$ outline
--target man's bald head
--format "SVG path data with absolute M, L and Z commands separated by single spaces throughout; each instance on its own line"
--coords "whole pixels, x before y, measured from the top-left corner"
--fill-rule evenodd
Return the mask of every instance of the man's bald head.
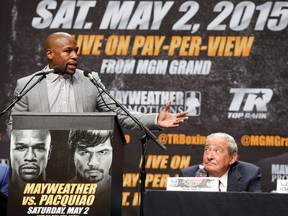
M 47 38 L 45 44 L 45 49 L 46 55 L 48 62 L 50 68 L 57 66 L 62 70 L 62 73 L 74 74 L 76 70 L 78 63 L 78 56 L 77 51 L 78 53 L 79 48 L 75 39 L 73 36 L 65 32 L 57 32 L 50 34 Z
M 72 35 L 68 34 L 70 33 L 62 32 L 56 32 L 51 34 L 50 34 L 47 38 L 45 42 L 45 51 L 47 52 L 48 49 L 53 49 L 57 43 L 58 40 L 61 39 L 65 39 L 65 38 L 69 40 L 74 40 L 75 42 L 75 40 Z

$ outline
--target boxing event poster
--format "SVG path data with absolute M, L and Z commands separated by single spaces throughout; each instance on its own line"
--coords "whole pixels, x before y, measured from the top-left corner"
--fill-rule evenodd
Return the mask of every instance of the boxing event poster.
M 12 167 L 11 171 L 12 175 L 10 181 L 8 209 L 8 215 L 98 215 L 106 216 L 110 215 L 111 201 L 111 177 L 105 185 L 94 182 L 85 182 L 74 180 L 75 172 L 75 167 L 73 162 L 73 158 L 68 147 L 68 137 L 69 131 L 50 131 L 51 137 L 51 143 L 46 143 L 46 148 L 42 145 L 40 140 L 29 150 L 25 143 L 21 143 L 17 142 L 15 149 L 11 151 L 11 163 Z M 19 147 L 21 152 L 28 151 L 24 156 L 22 165 L 17 166 L 13 164 L 20 163 L 17 154 Z M 12 168 L 18 168 L 22 170 L 17 173 Z M 38 178 L 32 178 L 32 176 L 37 174 Z M 24 129 L 24 134 L 29 132 Z M 11 133 L 18 133 L 16 130 Z M 27 154 L 36 154 L 30 156 Z M 45 152 L 47 149 L 47 155 Z
M 104 216 L 113 215 L 121 213 L 122 178 L 123 174 L 123 158 L 124 138 L 121 136 L 120 131 L 108 129 L 102 130 L 109 124 L 116 128 L 112 123 L 113 118 L 103 117 L 104 123 L 98 120 L 99 115 L 88 115 L 89 121 L 85 120 L 82 115 L 65 116 L 63 121 L 59 115 L 46 116 L 38 115 L 30 117 L 30 112 L 28 115 L 13 117 L 13 124 L 14 128 L 11 133 L 11 163 L 9 187 L 8 215 L 99 215 Z

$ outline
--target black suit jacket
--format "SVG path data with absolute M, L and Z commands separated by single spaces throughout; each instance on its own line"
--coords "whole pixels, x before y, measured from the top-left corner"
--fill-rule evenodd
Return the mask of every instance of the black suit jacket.
M 261 175 L 260 168 L 250 163 L 245 162 L 241 161 L 236 161 L 230 168 L 228 175 L 228 182 L 227 191 L 236 191 L 241 192 L 239 191 L 256 192 L 262 192 L 261 179 Z M 179 172 L 180 177 L 194 177 L 197 170 L 198 170 L 199 166 L 200 165 L 194 165 L 187 168 L 180 170 L 180 174 Z

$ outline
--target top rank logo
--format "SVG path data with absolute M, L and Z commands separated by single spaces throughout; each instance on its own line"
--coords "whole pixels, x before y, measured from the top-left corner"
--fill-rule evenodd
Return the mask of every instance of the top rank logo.
M 201 112 L 201 93 L 197 91 L 188 91 L 184 92 L 180 91 L 110 91 L 111 95 L 120 103 L 127 107 L 128 109 L 144 113 L 159 113 L 165 105 L 168 100 L 171 100 L 170 112 L 175 113 L 184 111 L 188 110 L 188 116 L 199 116 Z
M 266 119 L 267 117 L 267 105 L 270 101 L 273 95 L 273 91 L 271 89 L 265 88 L 259 88 L 261 89 L 255 88 L 232 88 L 231 90 L 230 88 L 230 93 L 234 94 L 232 101 L 230 105 L 228 114 L 228 118 L 239 118 L 262 119 Z

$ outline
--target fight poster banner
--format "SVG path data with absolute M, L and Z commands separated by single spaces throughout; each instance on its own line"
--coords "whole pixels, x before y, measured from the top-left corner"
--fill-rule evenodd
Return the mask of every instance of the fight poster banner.
M 105 128 L 110 124 L 96 125 L 101 123 L 100 117 L 104 121 L 111 122 L 111 118 L 92 115 L 88 115 L 91 120 L 86 121 L 85 116 L 77 115 L 66 116 L 63 121 L 59 115 L 53 116 L 39 115 L 30 117 L 29 112 L 28 115 L 15 116 L 13 120 L 14 128 L 11 133 L 10 154 L 11 169 L 10 170 L 8 215 L 32 215 L 36 216 L 43 215 L 98 215 L 109 216 L 121 213 L 121 205 L 123 165 L 123 144 L 119 132 L 112 130 L 115 126 Z M 45 118 L 45 124 L 43 124 L 43 118 Z

